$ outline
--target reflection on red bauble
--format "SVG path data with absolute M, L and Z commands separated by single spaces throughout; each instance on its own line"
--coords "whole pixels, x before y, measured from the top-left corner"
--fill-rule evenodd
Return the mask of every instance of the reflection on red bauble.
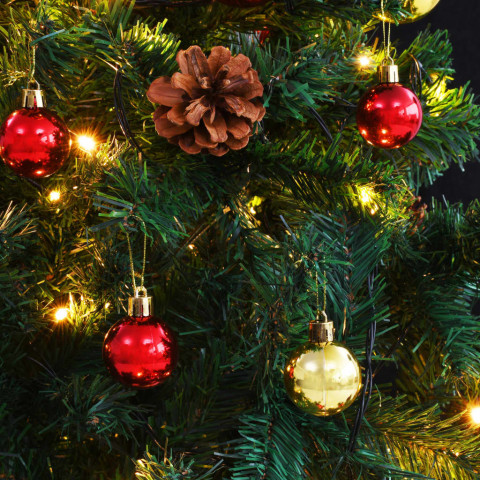
M 4 161 L 16 174 L 34 179 L 48 177 L 57 171 L 63 164 L 68 156 L 70 148 L 70 136 L 67 126 L 56 114 L 45 108 L 22 108 L 12 113 L 6 120 L 0 128 L 0 156 Z
M 161 383 L 170 376 L 176 365 L 178 357 L 178 349 L 176 340 L 173 333 L 167 325 L 158 318 L 151 316 L 137 317 L 127 316 L 111 327 L 106 336 L 103 347 L 103 357 L 108 370 L 115 379 L 128 386 L 139 388 L 146 388 L 153 387 Z
M 419 131 L 422 121 L 422 107 L 417 97 L 412 91 L 398 83 L 382 83 L 367 91 L 359 102 L 357 110 L 357 125 L 360 133 L 367 142 L 377 147 L 388 149 L 399 148 L 413 139 Z
M 265 41 L 269 38 L 270 34 L 270 31 L 266 28 L 262 29 L 264 30 L 260 30 L 256 31 L 257 37 L 258 35 L 258 40 L 260 45 L 264 45 Z
M 265 4 L 268 0 L 219 0 L 221 3 L 232 6 L 241 8 L 245 8 L 257 6 Z

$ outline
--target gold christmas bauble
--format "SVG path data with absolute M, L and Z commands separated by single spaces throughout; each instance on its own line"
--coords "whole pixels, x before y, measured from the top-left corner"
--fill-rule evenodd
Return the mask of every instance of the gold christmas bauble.
M 438 4 L 440 0 L 404 0 L 403 4 L 403 8 L 409 12 L 412 16 L 407 17 L 400 21 L 400 23 L 409 23 L 414 22 L 422 18 L 426 15 Z M 394 21 L 385 11 L 385 20 L 392 22 Z M 378 18 L 382 19 L 381 13 Z
M 439 2 L 441 0 L 404 0 L 404 8 L 412 14 L 413 16 L 405 20 L 405 22 L 410 22 L 418 20 L 429 13 Z
M 359 394 L 362 385 L 360 367 L 353 353 L 343 345 L 333 342 L 322 344 L 308 342 L 293 352 L 285 368 L 284 379 L 287 392 L 292 401 L 301 409 L 316 416 L 329 416 L 340 412 L 350 406 Z

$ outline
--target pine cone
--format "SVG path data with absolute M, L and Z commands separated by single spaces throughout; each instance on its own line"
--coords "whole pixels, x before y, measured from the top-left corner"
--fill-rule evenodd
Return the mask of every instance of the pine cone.
M 147 92 L 148 99 L 153 103 L 160 105 L 154 113 L 153 118 L 158 134 L 179 146 L 188 154 L 210 153 L 219 157 L 231 150 L 239 150 L 246 146 L 252 133 L 253 123 L 262 119 L 265 113 L 261 99 L 257 98 L 263 96 L 263 87 L 258 78 L 258 73 L 252 68 L 249 58 L 242 54 L 233 57 L 227 48 L 220 46 L 213 47 L 208 60 L 199 46 L 191 46 L 185 51 L 181 50 L 177 55 L 176 60 L 180 67 L 180 72 L 174 73 L 171 78 L 166 76 L 154 80 Z

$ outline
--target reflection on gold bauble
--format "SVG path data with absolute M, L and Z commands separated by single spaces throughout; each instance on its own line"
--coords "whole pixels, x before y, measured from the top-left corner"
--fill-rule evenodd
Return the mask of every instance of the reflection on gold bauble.
M 284 379 L 287 392 L 293 403 L 306 412 L 318 416 L 327 416 L 335 414 L 349 407 L 355 400 L 361 389 L 361 376 L 359 364 L 352 352 L 343 345 L 333 342 L 322 344 L 308 342 L 293 352 L 285 368 Z
M 408 23 L 416 21 L 420 19 L 426 15 L 438 4 L 440 0 L 404 0 L 403 4 L 403 8 L 411 14 L 411 16 L 402 19 L 398 19 L 400 23 Z M 393 22 L 393 19 L 385 11 L 385 20 L 388 21 Z M 379 13 L 378 18 L 382 19 L 381 13 L 380 15 Z

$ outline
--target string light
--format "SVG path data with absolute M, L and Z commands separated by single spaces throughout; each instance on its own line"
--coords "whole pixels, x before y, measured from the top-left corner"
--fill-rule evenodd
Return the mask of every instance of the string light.
M 373 215 L 378 211 L 379 207 L 374 201 L 375 192 L 373 188 L 367 186 L 363 186 L 358 189 L 358 194 L 360 202 L 366 207 L 370 207 L 370 214 Z
M 56 309 L 54 316 L 56 321 L 56 322 L 60 322 L 64 320 L 68 317 L 69 311 L 67 308 L 63 307 Z
M 359 188 L 359 199 L 361 203 L 365 205 L 371 203 L 373 199 L 373 189 L 370 187 L 364 186 Z
M 371 58 L 369 56 L 365 55 L 362 55 L 357 58 L 357 61 L 360 67 L 364 68 L 370 66 L 371 62 Z
M 256 207 L 261 205 L 264 199 L 263 197 L 255 196 L 251 198 L 247 205 L 249 212 L 253 215 L 255 215 L 257 212 L 255 208 Z
M 77 136 L 77 141 L 78 147 L 82 150 L 87 153 L 91 153 L 95 150 L 96 146 L 96 142 L 94 138 L 91 136 L 86 134 L 82 134 Z
M 56 190 L 52 190 L 49 194 L 48 197 L 51 202 L 55 202 L 59 200 L 61 196 L 60 192 Z
M 477 425 L 480 425 L 480 406 L 476 406 L 476 407 L 471 408 L 470 413 L 471 418 L 473 423 Z

